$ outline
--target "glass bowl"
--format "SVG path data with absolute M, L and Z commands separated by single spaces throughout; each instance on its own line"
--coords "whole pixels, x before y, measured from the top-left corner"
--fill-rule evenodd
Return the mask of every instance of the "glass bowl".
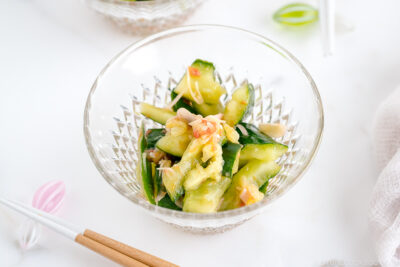
M 131 33 L 139 35 L 143 35 L 156 32 L 179 25 L 188 18 L 204 0 L 162 0 L 140 1 L 110 0 L 85 0 L 86 4 L 91 8 L 108 18 L 125 31 Z
M 320 143 L 324 120 L 321 99 L 313 79 L 301 63 L 285 49 L 271 40 L 257 34 L 233 27 L 210 25 L 196 25 L 176 28 L 155 34 L 133 44 L 124 50 L 108 63 L 99 75 L 91 88 L 87 101 L 84 116 L 84 132 L 89 153 L 94 163 L 106 181 L 124 196 L 159 219 L 188 231 L 202 233 L 212 233 L 225 231 L 246 221 L 263 211 L 270 203 L 278 198 L 299 180 L 310 164 Z M 136 180 L 138 128 L 142 121 L 149 127 L 156 124 L 138 114 L 138 104 L 142 101 L 161 106 L 168 102 L 170 91 L 183 74 L 187 66 L 198 57 L 215 63 L 218 78 L 230 93 L 239 84 L 247 79 L 255 85 L 256 98 L 254 110 L 248 120 L 256 123 L 263 122 L 278 122 L 286 125 L 287 129 L 285 136 L 278 140 L 288 145 L 288 152 L 278 161 L 282 168 L 280 173 L 270 181 L 265 198 L 260 202 L 237 209 L 210 214 L 199 214 L 176 211 L 152 205 L 144 199 L 140 190 L 140 185 Z

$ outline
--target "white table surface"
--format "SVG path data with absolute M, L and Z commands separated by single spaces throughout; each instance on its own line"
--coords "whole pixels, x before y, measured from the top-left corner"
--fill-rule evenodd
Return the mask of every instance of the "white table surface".
M 113 56 L 139 38 L 122 33 L 107 21 L 87 8 L 79 0 L 1 0 L 0 8 L 0 195 L 29 202 L 34 191 L 42 183 L 52 179 L 64 179 L 69 194 L 59 215 L 73 223 L 93 229 L 144 250 L 184 266 L 318 266 L 328 262 L 347 260 L 355 266 L 368 266 L 376 260 L 367 237 L 366 218 L 369 197 L 378 172 L 375 166 L 370 135 L 374 112 L 380 102 L 400 81 L 399 70 L 400 66 L 399 1 L 337 1 L 337 12 L 351 27 L 338 29 L 335 55 L 327 58 L 322 56 L 318 27 L 312 27 L 304 31 L 284 31 L 272 22 L 271 13 L 287 1 L 267 1 L 209 0 L 185 24 L 214 23 L 238 26 L 263 34 L 277 41 L 294 53 L 306 66 L 316 81 L 323 99 L 326 118 L 324 137 L 318 154 L 312 166 L 301 181 L 284 197 L 271 205 L 266 212 L 230 232 L 212 236 L 199 236 L 182 232 L 153 218 L 121 196 L 104 181 L 92 163 L 85 146 L 82 129 L 84 104 L 90 87 L 100 70 Z M 111 262 L 46 229 L 38 247 L 22 254 L 16 242 L 16 232 L 22 217 L 0 206 L 0 266 L 115 266 Z

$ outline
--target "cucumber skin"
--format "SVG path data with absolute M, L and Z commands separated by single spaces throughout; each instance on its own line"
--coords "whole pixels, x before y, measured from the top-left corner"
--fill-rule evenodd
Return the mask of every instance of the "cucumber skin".
M 245 145 L 241 152 L 240 156 L 240 160 L 241 162 L 245 162 L 250 160 L 255 159 L 266 161 L 274 161 L 283 155 L 287 150 L 287 146 L 277 143 L 273 144 L 249 144 Z
M 223 107 L 221 103 L 215 104 L 208 104 L 204 103 L 202 104 L 198 104 L 187 99 L 182 97 L 182 98 L 177 101 L 177 103 L 173 106 L 173 110 L 176 112 L 179 108 L 184 108 L 190 112 L 195 114 L 199 114 L 205 117 L 209 115 L 213 115 L 221 113 L 223 113 Z M 171 98 L 172 100 L 176 98 L 177 94 L 173 91 L 171 93 Z M 186 103 L 185 100 L 189 102 L 190 102 L 190 104 Z
M 210 104 L 218 104 L 219 102 L 219 98 L 224 94 L 226 94 L 226 89 L 223 87 L 221 85 L 216 79 L 214 74 L 215 68 L 213 64 L 213 63 L 199 59 L 196 59 L 191 65 L 191 67 L 194 67 L 201 68 L 206 71 L 212 72 L 213 80 L 218 86 L 214 85 L 213 92 L 208 91 L 204 92 L 202 91 L 202 87 L 200 84 L 200 91 L 204 100 L 205 103 Z M 177 94 L 179 94 L 179 89 L 182 84 L 182 83 L 186 83 L 185 79 L 186 75 L 190 75 L 189 74 L 185 72 L 185 73 L 173 91 Z M 191 100 L 192 100 L 190 96 L 185 92 L 184 94 L 184 98 Z M 184 92 L 182 89 L 180 90 Z
M 233 167 L 237 158 L 238 153 L 240 153 L 241 146 L 242 145 L 229 142 L 228 142 L 223 145 L 222 150 L 223 148 L 223 157 L 224 163 L 222 173 L 222 175 L 230 178 L 232 177 L 232 173 Z
M 166 121 L 171 118 L 177 115 L 176 114 L 176 113 L 171 111 L 167 109 L 155 107 L 155 106 L 145 103 L 141 103 L 140 106 L 141 114 L 150 119 L 163 125 L 165 125 Z
M 252 124 L 242 122 L 238 124 L 243 126 L 246 130 L 248 134 L 247 136 L 242 133 L 238 127 L 235 128 L 239 134 L 239 143 L 244 145 L 241 152 L 241 156 L 240 160 L 242 166 L 244 162 L 254 159 L 265 160 L 275 160 L 285 153 L 288 148 L 286 145 L 277 142 L 270 137 L 260 132 L 257 127 Z M 259 158 L 256 156 L 248 155 L 253 153 L 249 152 L 254 149 L 258 147 L 259 150 L 264 150 L 264 154 L 268 154 L 263 158 Z M 262 153 L 259 153 L 258 156 L 262 155 Z M 269 149 L 270 153 L 267 153 Z
M 162 129 L 154 128 L 152 129 L 148 129 L 146 132 L 146 137 L 147 145 L 146 147 L 147 149 L 154 148 L 158 140 L 162 138 L 166 133 L 165 129 Z
M 246 100 L 247 103 L 245 108 L 242 112 L 242 113 L 237 116 L 239 117 L 234 118 L 230 118 L 230 112 L 228 107 L 231 102 L 238 102 L 238 100 L 234 98 L 236 92 L 239 90 L 243 89 L 243 86 L 240 87 L 236 89 L 233 93 L 231 100 L 226 104 L 224 114 L 224 118 L 227 122 L 229 125 L 234 126 L 243 120 L 249 115 L 250 115 L 253 109 L 254 103 L 255 102 L 254 89 L 253 85 L 251 83 L 247 83 L 249 84 L 246 84 L 248 98 Z M 237 110 L 232 111 L 236 113 Z M 238 114 L 233 114 L 236 115 Z
M 161 191 L 165 191 L 165 189 L 162 183 L 162 174 L 160 170 L 158 168 L 159 165 L 155 164 L 155 172 L 153 178 L 154 194 L 154 198 L 156 199 L 158 195 Z
M 145 136 L 145 135 L 144 127 L 143 122 L 139 130 L 139 135 L 138 140 L 139 150 L 140 158 L 142 154 L 143 154 L 147 147 L 147 142 Z
M 142 188 L 144 194 L 150 203 L 155 204 L 154 195 L 154 190 L 152 173 L 151 162 L 145 157 L 145 152 L 144 152 L 147 146 L 147 142 L 145 136 L 144 127 L 142 124 L 141 128 L 138 143 L 139 141 L 139 152 L 140 170 L 139 174 L 140 174 Z
M 189 100 L 182 98 L 177 101 L 177 103 L 173 106 L 173 110 L 176 112 L 179 108 L 184 108 L 191 112 L 192 113 L 196 113 L 196 111 L 192 106 L 185 102 L 185 100 L 189 101 Z M 171 100 L 174 100 L 176 98 L 177 94 L 173 91 L 171 91 Z
M 159 193 L 162 191 L 165 191 L 165 188 L 162 182 L 162 172 L 157 168 L 156 167 L 155 180 L 155 181 L 157 185 L 158 189 L 158 193 Z M 156 196 L 159 194 L 155 195 L 155 197 L 158 197 Z
M 213 63 L 211 62 L 200 59 L 196 59 L 191 65 L 192 66 L 196 66 L 208 69 L 213 69 L 211 70 L 215 71 L 215 67 Z
M 157 204 L 158 206 L 170 209 L 175 210 L 181 211 L 182 209 L 175 204 L 171 199 L 167 193 Z
M 252 113 L 255 101 L 255 94 L 253 85 L 250 83 L 248 83 L 249 97 L 248 103 L 245 111 L 242 117 L 239 121 L 240 122 L 247 118 Z
M 259 189 L 259 191 L 263 193 L 265 196 L 266 192 L 269 182 L 269 180 L 263 184 Z
M 266 162 L 258 160 L 252 160 L 239 170 L 239 172 L 234 175 L 232 179 L 232 183 L 224 195 L 224 200 L 221 206 L 221 210 L 226 210 L 238 208 L 241 206 L 240 193 L 241 190 L 240 185 L 242 179 L 248 180 L 247 182 L 255 184 L 258 188 L 263 186 L 269 179 L 277 175 L 280 170 L 280 166 L 273 162 Z M 262 167 L 264 172 L 262 176 L 261 174 L 256 172 Z
M 257 127 L 250 123 L 239 122 L 240 126 L 241 125 L 247 130 L 248 134 L 247 136 L 242 133 L 238 127 L 235 127 L 235 128 L 239 134 L 239 143 L 244 144 L 242 145 L 251 144 L 280 144 L 267 135 L 264 134 L 259 131 Z M 286 146 L 287 147 L 286 145 L 281 144 L 282 146 Z
M 208 103 L 199 104 L 193 103 L 194 112 L 192 113 L 203 115 L 201 116 L 205 117 L 209 115 L 217 115 L 215 114 L 223 113 L 224 110 L 223 107 L 221 103 L 215 104 L 206 104 Z
M 146 158 L 142 158 L 142 178 L 144 190 L 146 194 L 146 196 L 150 203 L 155 204 L 154 195 L 153 178 L 151 174 L 152 174 L 151 162 Z
M 182 156 L 191 140 L 190 135 L 186 133 L 180 136 L 175 136 L 167 135 L 163 137 L 158 140 L 155 146 L 160 150 L 163 151 L 168 154 L 178 157 L 182 157 Z M 172 147 L 166 146 L 170 144 L 174 144 Z

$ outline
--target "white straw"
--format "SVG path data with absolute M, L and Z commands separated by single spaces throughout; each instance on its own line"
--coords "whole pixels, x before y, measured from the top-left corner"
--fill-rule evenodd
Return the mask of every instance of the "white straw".
M 321 31 L 321 36 L 323 51 L 324 55 L 327 56 L 332 55 L 334 51 L 335 41 L 335 5 L 334 0 L 320 0 L 319 12 L 319 16 Z

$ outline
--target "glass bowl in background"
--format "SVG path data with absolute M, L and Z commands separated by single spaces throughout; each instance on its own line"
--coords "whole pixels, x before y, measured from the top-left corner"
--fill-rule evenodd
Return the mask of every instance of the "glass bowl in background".
M 159 219 L 188 231 L 204 233 L 221 232 L 232 228 L 260 213 L 274 200 L 278 198 L 297 182 L 310 164 L 320 143 L 324 120 L 321 99 L 314 81 L 300 62 L 286 50 L 274 42 L 260 35 L 232 27 L 212 25 L 199 25 L 176 28 L 155 34 L 133 44 L 116 56 L 100 73 L 89 93 L 84 116 L 84 132 L 90 156 L 103 177 L 120 193 Z M 198 214 L 171 210 L 150 204 L 144 198 L 140 190 L 140 184 L 136 181 L 138 128 L 143 121 L 149 127 L 157 125 L 139 114 L 138 104 L 142 101 L 161 106 L 170 101 L 169 97 L 170 91 L 185 72 L 185 67 L 198 58 L 210 61 L 215 64 L 218 78 L 229 93 L 246 78 L 255 85 L 256 100 L 253 112 L 247 120 L 257 124 L 261 122 L 278 122 L 287 126 L 287 132 L 279 141 L 288 145 L 288 152 L 279 160 L 282 170 L 277 176 L 270 180 L 265 198 L 260 202 L 237 209 L 210 214 Z
M 176 26 L 182 23 L 187 19 L 204 0 L 161 0 L 139 1 L 109 0 L 85 0 L 88 6 L 108 18 L 125 31 L 131 33 L 138 35 L 143 35 L 156 32 Z

